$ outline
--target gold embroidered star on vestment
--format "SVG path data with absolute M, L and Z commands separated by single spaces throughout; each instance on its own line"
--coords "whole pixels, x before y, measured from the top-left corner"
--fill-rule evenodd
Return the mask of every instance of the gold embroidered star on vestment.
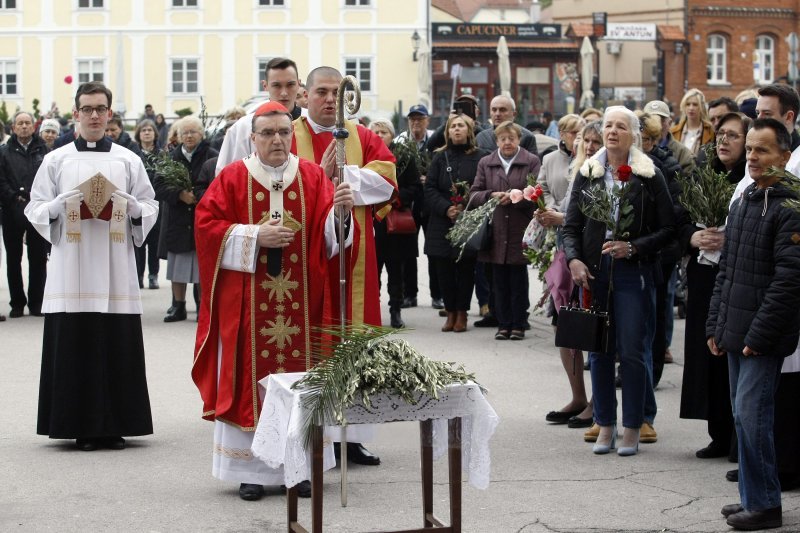
M 282 273 L 275 277 L 267 275 L 268 280 L 262 281 L 261 285 L 262 289 L 270 291 L 269 292 L 268 296 L 271 301 L 274 297 L 277 302 L 283 302 L 287 297 L 290 301 L 292 299 L 292 295 L 290 291 L 297 289 L 300 283 L 291 280 L 291 270 L 287 270 L 285 277 L 283 273 Z

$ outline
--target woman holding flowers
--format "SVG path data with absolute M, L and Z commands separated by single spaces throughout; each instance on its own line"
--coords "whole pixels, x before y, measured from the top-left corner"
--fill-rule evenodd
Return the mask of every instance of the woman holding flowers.
M 537 176 L 541 165 L 538 157 L 519 147 L 522 131 L 520 126 L 511 121 L 505 121 L 495 128 L 496 141 L 498 149 L 479 162 L 476 177 L 470 192 L 471 205 L 482 205 L 494 196 L 500 202 L 493 212 L 492 227 L 492 242 L 491 249 L 478 253 L 478 260 L 492 265 L 492 278 L 496 317 L 499 328 L 495 336 L 497 340 L 520 340 L 524 338 L 528 300 L 528 284 L 527 261 L 522 252 L 522 237 L 537 207 L 536 203 L 523 197 L 522 189 L 526 188 L 528 175 Z
M 464 332 L 467 328 L 467 312 L 472 296 L 474 281 L 475 257 L 462 256 L 457 262 L 459 251 L 445 236 L 467 204 L 467 191 L 474 181 L 479 161 L 487 153 L 477 147 L 472 119 L 462 114 L 454 114 L 449 117 L 444 130 L 445 145 L 437 150 L 430 165 L 424 187 L 426 207 L 430 210 L 430 215 L 424 250 L 433 263 L 444 301 L 447 318 L 442 331 Z
M 612 106 L 605 111 L 603 122 L 603 139 L 605 147 L 582 165 L 574 182 L 563 232 L 566 258 L 574 283 L 591 292 L 595 308 L 603 310 L 608 309 L 611 319 L 609 350 L 605 353 L 589 353 L 594 399 L 594 418 L 600 429 L 593 451 L 597 454 L 605 454 L 616 447 L 616 394 L 614 382 L 615 355 L 619 356 L 623 381 L 622 400 L 622 419 L 624 431 L 618 454 L 624 456 L 638 453 L 639 432 L 643 423 L 645 396 L 648 377 L 646 357 L 652 343 L 655 315 L 655 290 L 654 279 L 659 251 L 674 235 L 675 223 L 671 200 L 663 177 L 653 163 L 639 148 L 639 122 L 634 113 L 622 106 Z
M 708 213 L 706 220 L 691 220 L 691 216 L 680 226 L 680 239 L 683 251 L 691 256 L 686 270 L 688 290 L 684 353 L 685 359 L 681 396 L 680 418 L 706 420 L 711 443 L 696 452 L 697 458 L 737 457 L 737 449 L 731 448 L 734 429 L 730 398 L 727 358 L 712 356 L 706 343 L 705 325 L 715 281 L 719 270 L 717 258 L 724 244 L 724 232 L 713 223 L 709 224 L 712 213 Z M 710 159 L 701 154 L 692 182 L 715 182 L 725 208 L 736 184 L 744 177 L 746 166 L 745 138 L 752 125 L 751 119 L 740 113 L 728 113 L 721 118 L 716 129 L 716 145 Z

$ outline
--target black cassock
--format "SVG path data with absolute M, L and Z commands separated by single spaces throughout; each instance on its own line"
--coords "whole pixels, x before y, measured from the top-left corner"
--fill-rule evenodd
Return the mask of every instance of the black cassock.
M 146 380 L 144 351 L 140 314 L 84 313 L 47 313 L 44 320 L 43 351 L 40 381 L 37 433 L 51 437 L 68 439 L 100 437 L 148 435 L 153 432 L 150 404 Z

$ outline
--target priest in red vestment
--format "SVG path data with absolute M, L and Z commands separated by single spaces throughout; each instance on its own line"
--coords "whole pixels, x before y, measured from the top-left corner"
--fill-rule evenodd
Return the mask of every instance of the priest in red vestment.
M 389 201 L 397 188 L 395 168 L 395 158 L 380 138 L 367 128 L 346 121 L 345 125 L 350 134 L 345 143 L 346 155 L 345 180 L 351 184 L 356 204 L 353 214 L 355 220 L 353 244 L 348 254 L 347 288 L 348 292 L 347 317 L 351 323 L 381 325 L 378 276 L 372 217 L 383 218 L 390 208 Z M 335 124 L 336 97 L 342 76 L 337 70 L 330 67 L 318 67 L 309 73 L 306 85 L 308 93 L 308 116 L 295 119 L 292 152 L 300 157 L 320 164 L 329 178 L 333 178 L 335 171 L 335 144 L 332 134 Z M 330 275 L 334 287 L 338 285 L 339 275 L 338 259 L 329 265 Z M 339 292 L 334 290 L 332 294 L 332 308 L 337 314 L 339 307 Z
M 304 371 L 309 367 L 312 329 L 323 324 L 328 261 L 339 252 L 334 206 L 343 206 L 348 213 L 348 228 L 354 197 L 347 182 L 335 187 L 318 165 L 291 155 L 292 123 L 288 110 L 276 101 L 262 105 L 253 116 L 251 139 L 257 152 L 224 168 L 209 188 L 196 210 L 196 240 L 202 284 L 211 290 L 203 290 L 192 376 L 203 398 L 203 418 L 215 421 L 213 475 L 224 480 L 240 482 L 240 497 L 251 500 L 261 498 L 264 485 L 280 485 L 284 476 L 253 456 L 250 447 L 261 409 L 257 382 L 272 373 Z

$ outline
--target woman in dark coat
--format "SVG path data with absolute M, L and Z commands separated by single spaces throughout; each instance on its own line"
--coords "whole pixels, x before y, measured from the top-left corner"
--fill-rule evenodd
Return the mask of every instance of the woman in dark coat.
M 161 209 L 155 224 L 142 245 L 134 248 L 140 287 L 143 287 L 143 278 L 146 265 L 149 269 L 148 284 L 149 289 L 159 289 L 158 276 L 160 268 L 160 259 L 158 255 L 158 242 L 162 217 Z M 134 133 L 134 139 L 141 151 L 143 160 L 152 185 L 155 177 L 155 162 L 162 151 L 158 144 L 158 131 L 153 121 L 146 118 L 137 124 Z
M 522 237 L 536 210 L 536 204 L 524 198 L 513 204 L 509 191 L 513 189 L 520 191 L 526 187 L 528 175 L 537 176 L 541 165 L 538 157 L 520 147 L 521 127 L 509 120 L 496 127 L 495 133 L 498 150 L 483 158 L 479 163 L 476 177 L 470 192 L 471 205 L 483 205 L 492 197 L 498 198 L 500 202 L 492 214 L 492 248 L 478 254 L 478 260 L 492 265 L 495 312 L 499 327 L 495 336 L 496 340 L 521 340 L 524 336 L 527 307 L 528 282 L 527 261 L 522 252 Z
M 374 226 L 379 277 L 385 264 L 387 272 L 387 287 L 389 295 L 390 323 L 393 328 L 401 328 L 405 326 L 401 314 L 404 291 L 404 266 L 407 260 L 418 256 L 417 233 L 401 234 L 387 234 L 387 220 L 374 220 Z M 370 123 L 369 128 L 380 137 L 395 156 L 396 160 L 398 194 L 393 203 L 393 209 L 404 208 L 413 212 L 413 204 L 422 186 L 414 157 L 410 149 L 401 141 L 393 142 L 394 128 L 390 121 L 378 118 Z
M 616 445 L 617 406 L 614 379 L 615 356 L 619 356 L 622 379 L 622 420 L 624 431 L 618 454 L 624 457 L 638 453 L 640 429 L 645 422 L 644 409 L 648 382 L 651 378 L 647 361 L 654 332 L 655 316 L 655 278 L 659 251 L 671 240 L 676 229 L 671 199 L 662 175 L 650 159 L 637 148 L 640 133 L 638 117 L 623 106 L 612 106 L 606 110 L 603 121 L 604 148 L 581 166 L 574 182 L 563 232 L 565 255 L 574 283 L 592 292 L 592 299 L 599 309 L 609 309 L 614 343 L 603 353 L 591 352 L 589 357 L 594 401 L 594 419 L 601 428 L 592 452 L 599 454 L 609 453 Z M 598 196 L 613 187 L 622 188 L 623 204 L 607 213 L 596 213 L 592 219 L 583 212 L 593 205 L 588 195 Z M 610 215 L 618 221 L 614 228 L 608 228 L 603 220 Z
M 470 187 L 475 179 L 479 159 L 488 154 L 476 146 L 473 120 L 464 115 L 451 115 L 444 129 L 445 145 L 437 150 L 431 163 L 424 187 L 426 207 L 430 213 L 424 251 L 433 263 L 444 300 L 447 319 L 441 331 L 464 332 L 467 328 L 467 311 L 471 301 L 474 284 L 474 273 L 476 258 L 464 256 L 457 262 L 458 251 L 445 236 L 465 207 L 467 194 L 459 185 L 465 183 Z
M 709 305 L 718 271 L 718 264 L 707 261 L 698 262 L 699 252 L 720 252 L 724 243 L 724 233 L 716 228 L 702 229 L 689 219 L 680 226 L 682 249 L 691 256 L 687 268 L 687 295 L 683 377 L 680 412 L 680 418 L 707 420 L 711 444 L 695 452 L 698 458 L 737 457 L 729 385 L 728 360 L 724 357 L 714 357 L 708 349 L 705 325 L 709 310 Z M 749 118 L 739 113 L 729 113 L 722 117 L 716 130 L 717 142 L 712 160 L 706 160 L 704 153 L 698 160 L 698 169 L 708 165 L 717 172 L 728 172 L 727 179 L 732 185 L 737 183 L 744 177 L 746 164 L 745 137 L 753 123 Z
M 171 153 L 172 159 L 184 165 L 188 170 L 193 185 L 191 190 L 183 190 L 165 182 L 163 176 L 157 175 L 154 185 L 156 197 L 167 209 L 161 229 L 167 253 L 167 278 L 172 281 L 173 303 L 163 321 L 172 322 L 186 320 L 186 283 L 199 284 L 199 275 L 195 247 L 194 224 L 195 203 L 199 202 L 209 185 L 209 181 L 199 179 L 201 169 L 206 160 L 217 156 L 218 152 L 210 148 L 208 144 L 203 138 L 203 127 L 201 121 L 194 117 L 186 117 L 180 121 L 179 135 L 181 142 Z M 195 285 L 195 299 L 198 300 L 197 285 Z

